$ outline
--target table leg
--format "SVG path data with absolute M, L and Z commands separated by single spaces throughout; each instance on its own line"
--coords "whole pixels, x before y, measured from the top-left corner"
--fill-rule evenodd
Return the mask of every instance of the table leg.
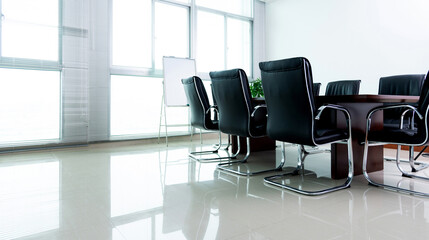
M 366 124 L 366 116 L 370 109 L 381 105 L 381 103 L 340 103 L 349 110 L 352 121 L 352 144 L 354 164 L 354 175 L 358 175 L 362 174 L 363 153 L 364 147 L 361 143 L 364 141 Z M 347 144 L 331 144 L 331 177 L 334 179 L 339 179 L 346 178 L 348 172 L 347 155 Z M 383 169 L 383 146 L 374 146 L 369 148 L 368 153 L 368 167 L 367 165 L 368 172 L 378 171 Z M 381 129 L 383 126 L 383 115 L 381 111 L 373 115 L 371 129 Z M 343 116 L 339 115 L 337 117 L 337 126 L 342 128 L 345 127 L 345 120 Z

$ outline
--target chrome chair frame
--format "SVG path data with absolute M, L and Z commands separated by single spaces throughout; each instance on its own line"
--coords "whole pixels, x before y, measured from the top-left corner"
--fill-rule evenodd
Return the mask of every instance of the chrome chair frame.
M 422 162 L 420 162 L 414 161 L 418 159 L 418 158 L 428 146 L 425 146 L 423 150 L 419 152 L 417 156 L 411 160 L 412 161 L 408 160 L 401 159 L 398 161 L 405 163 L 409 163 L 409 164 L 411 168 L 412 172 L 417 172 L 421 170 L 423 170 L 429 167 L 429 164 Z M 415 114 L 413 110 L 411 109 L 407 109 L 401 114 L 400 125 L 400 129 L 404 129 L 404 119 L 407 113 L 412 112 L 412 116 L 410 118 L 409 123 L 409 127 L 410 129 L 414 129 L 414 120 Z M 395 161 L 396 163 L 397 159 L 395 158 L 384 158 L 385 161 Z M 401 150 L 399 144 L 397 149 L 398 153 Z
M 412 172 L 419 171 L 415 168 L 414 155 L 414 147 L 424 145 L 428 138 L 428 134 L 426 131 L 426 138 L 424 142 L 420 144 L 408 144 L 392 142 L 368 142 L 368 134 L 370 130 L 371 124 L 371 117 L 375 112 L 387 109 L 398 108 L 407 108 L 419 117 L 423 121 L 424 117 L 421 113 L 419 113 L 416 107 L 409 105 L 396 105 L 394 106 L 387 106 L 375 108 L 368 113 L 366 126 L 364 147 L 363 164 L 362 168 L 363 170 L 363 174 L 367 181 L 372 185 L 385 188 L 391 190 L 403 192 L 411 194 L 429 197 L 429 193 L 420 192 L 407 189 L 396 186 L 389 185 L 375 182 L 376 181 L 371 180 L 367 171 L 368 153 L 368 147 L 371 146 L 389 144 L 397 144 L 398 146 L 396 156 L 396 164 L 403 177 L 414 178 L 425 180 L 429 180 L 429 178 L 416 175 L 405 171 L 400 165 L 400 151 L 402 145 L 410 147 L 409 154 L 409 161 Z M 428 109 L 427 107 L 425 115 L 426 119 L 428 116 Z M 425 122 L 426 128 L 427 130 L 427 122 Z
M 247 149 L 246 154 L 242 160 L 232 161 L 224 163 L 219 163 L 217 167 L 218 169 L 231 173 L 243 176 L 251 176 L 268 172 L 275 171 L 281 171 L 284 165 L 284 161 L 282 160 L 278 166 L 276 168 L 253 172 L 236 170 L 228 168 L 228 166 L 231 166 L 235 164 L 241 164 L 246 163 L 250 155 L 250 138 L 246 136 L 246 141 Z M 251 112 L 251 117 L 254 117 L 259 108 L 266 108 L 266 105 L 262 104 L 255 107 L 252 113 Z M 241 149 L 240 148 L 240 142 L 238 137 L 237 139 L 237 149 L 238 147 L 237 153 L 233 156 L 237 156 Z
M 352 182 L 354 169 L 353 168 L 353 162 L 352 139 L 352 132 L 351 127 L 350 114 L 347 109 L 341 106 L 329 104 L 319 107 L 316 115 L 315 120 L 320 120 L 321 115 L 325 108 L 329 108 L 341 111 L 345 114 L 348 127 L 349 138 L 345 142 L 345 140 L 336 141 L 331 143 L 346 143 L 348 147 L 348 161 L 349 169 L 347 177 L 345 183 L 342 185 L 334 187 L 316 191 L 308 191 L 292 187 L 285 184 L 281 184 L 273 180 L 290 175 L 296 175 L 303 170 L 303 162 L 300 151 L 300 156 L 298 160 L 297 166 L 295 170 L 291 172 L 279 175 L 271 176 L 263 178 L 265 183 L 271 184 L 275 186 L 290 190 L 301 194 L 311 196 L 315 196 L 324 194 L 343 189 L 348 188 Z M 282 162 L 284 163 L 286 158 L 284 142 L 282 142 Z
M 217 145 L 216 143 L 216 149 L 212 150 L 204 151 L 197 151 L 191 152 L 187 155 L 191 158 L 200 162 L 208 162 L 219 161 L 225 159 L 234 159 L 239 154 L 234 154 L 231 156 L 222 157 L 204 158 L 199 158 L 197 155 L 217 154 L 222 147 L 221 131 L 219 130 L 218 129 L 219 141 Z M 210 106 L 208 110 L 207 108 L 206 114 L 207 113 L 209 112 L 212 107 L 216 113 L 214 114 L 218 114 L 218 110 L 217 110 L 216 106 Z M 230 144 L 229 134 L 228 137 L 228 142 L 227 146 L 222 150 L 225 150 L 229 155 L 228 151 Z

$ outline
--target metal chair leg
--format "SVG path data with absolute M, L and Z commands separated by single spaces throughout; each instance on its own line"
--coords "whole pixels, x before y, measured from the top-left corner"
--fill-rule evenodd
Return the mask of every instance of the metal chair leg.
M 309 191 L 301 189 L 295 188 L 284 183 L 280 183 L 275 181 L 276 180 L 281 179 L 287 176 L 294 176 L 298 175 L 298 173 L 304 169 L 303 160 L 300 155 L 299 159 L 298 157 L 298 162 L 297 167 L 294 171 L 279 175 L 270 176 L 264 178 L 264 182 L 282 188 L 296 192 L 302 194 L 311 196 L 315 196 L 324 194 L 343 189 L 347 188 L 350 186 L 353 176 L 353 155 L 352 150 L 351 139 L 347 140 L 348 150 L 348 158 L 349 170 L 348 175 L 344 184 L 330 188 L 320 190 L 316 191 Z M 285 153 L 285 149 L 284 142 L 282 142 L 282 157 L 284 162 L 286 157 Z M 301 177 L 305 177 L 302 175 L 301 173 Z
M 367 138 L 367 132 L 364 147 L 363 164 L 362 169 L 363 167 L 363 174 L 366 179 L 369 183 L 369 184 L 391 190 L 396 191 L 402 192 L 410 194 L 422 196 L 429 197 L 429 193 L 426 193 L 412 190 L 399 187 L 399 184 L 398 186 L 394 186 L 375 182 L 370 178 L 366 168 L 367 168 L 368 149 L 369 145 Z M 425 180 L 429 180 L 429 178 L 414 175 L 404 171 L 400 165 L 401 159 L 400 161 L 399 155 L 400 151 L 400 147 L 398 144 L 398 151 L 396 155 L 396 164 L 398 168 L 404 177 L 416 178 Z M 410 153 L 409 156 L 413 158 L 413 154 Z M 414 149 L 410 148 L 410 150 L 412 149 L 412 152 Z
M 241 160 L 234 161 L 223 163 L 219 163 L 217 167 L 218 169 L 235 174 L 241 175 L 244 176 L 251 176 L 263 173 L 274 171 L 280 171 L 282 168 L 284 164 L 283 158 L 281 162 L 276 168 L 253 172 L 249 172 L 249 170 L 245 171 L 240 171 L 240 166 L 238 166 L 238 170 L 231 169 L 230 167 L 235 166 L 233 165 L 238 165 L 246 163 L 250 155 L 250 138 L 246 138 L 247 147 L 247 151 L 245 157 Z M 237 142 L 238 149 L 237 154 L 239 153 L 240 147 L 240 143 L 239 138 L 237 138 L 238 144 Z
M 319 149 L 317 146 L 311 151 L 306 150 L 304 145 L 298 145 L 301 147 L 299 147 L 302 153 L 303 151 L 303 154 L 315 154 L 322 153 L 331 152 L 331 150 L 329 149 Z
M 423 152 L 427 147 L 426 145 L 425 148 L 421 151 L 420 151 L 416 157 L 409 158 L 408 160 L 402 159 L 400 159 L 400 162 L 403 163 L 409 163 L 411 168 L 413 172 L 417 172 L 425 169 L 429 167 L 429 164 L 422 162 L 414 161 L 417 160 Z M 385 161 L 397 161 L 397 158 L 384 158 Z M 401 149 L 399 145 L 398 144 L 397 153 L 400 152 Z
M 191 158 L 200 162 L 205 162 L 222 161 L 220 160 L 235 158 L 232 156 L 218 157 L 206 158 L 202 158 L 197 155 L 200 155 L 217 154 L 221 148 L 222 146 L 221 132 L 219 130 L 219 142 L 216 149 L 212 150 L 204 151 L 199 151 L 191 152 L 187 155 Z M 226 151 L 228 151 L 227 148 Z

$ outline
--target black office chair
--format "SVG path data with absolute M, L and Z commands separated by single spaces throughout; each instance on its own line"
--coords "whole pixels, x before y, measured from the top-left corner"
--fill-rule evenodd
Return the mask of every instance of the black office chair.
M 330 82 L 328 83 L 325 91 L 325 95 L 327 96 L 348 95 L 358 95 L 360 86 L 361 80 L 342 80 L 340 81 L 336 81 Z
M 321 83 L 313 83 L 313 95 L 315 96 L 319 96 L 320 93 Z
M 334 81 L 328 83 L 325 91 L 326 96 L 349 95 L 358 95 L 360 86 L 361 80 L 342 80 L 340 81 Z M 327 109 L 325 115 L 330 115 L 330 117 L 325 117 L 320 121 L 328 123 L 323 123 L 328 125 L 333 122 L 336 117 L 337 111 L 331 109 Z M 330 152 L 329 148 L 320 150 L 316 147 L 316 149 L 308 151 L 302 144 L 300 147 L 300 154 L 314 154 L 326 152 Z M 315 92 L 314 88 L 312 92 Z M 315 85 L 313 83 L 313 88 Z
M 266 109 L 264 105 L 255 106 L 252 100 L 247 77 L 245 72 L 241 69 L 233 69 L 224 71 L 210 72 L 212 87 L 217 104 L 219 115 L 219 127 L 220 131 L 226 134 L 234 135 L 242 137 L 246 137 L 247 143 L 247 152 L 245 156 L 242 160 L 231 162 L 218 164 L 218 168 L 236 174 L 247 176 L 275 170 L 282 169 L 283 163 L 274 169 L 259 171 L 255 172 L 235 170 L 236 164 L 241 164 L 246 162 L 250 154 L 250 138 L 254 138 L 261 137 L 266 135 Z M 234 157 L 240 152 L 240 141 L 237 141 L 238 150 Z
M 396 164 L 402 175 L 406 177 L 427 180 L 429 180 L 429 178 L 416 175 L 412 173 L 417 171 L 414 165 L 414 147 L 428 145 L 429 134 L 428 133 L 428 126 L 429 120 L 428 116 L 429 94 L 429 81 L 427 81 L 428 74 L 424 78 L 424 82 L 417 106 L 402 104 L 378 107 L 370 111 L 367 118 L 367 122 L 365 138 L 363 166 L 363 173 L 368 182 L 376 186 L 380 186 L 389 189 L 402 191 L 413 194 L 429 196 L 429 193 L 420 192 L 415 190 L 402 188 L 398 186 L 389 185 L 384 183 L 378 183 L 372 180 L 366 170 L 367 164 L 368 146 L 375 145 L 393 144 L 398 145 L 398 150 L 396 158 Z M 371 120 L 372 116 L 375 112 L 389 110 L 392 109 L 400 109 L 412 112 L 415 116 L 415 123 L 411 126 L 418 126 L 415 128 L 401 128 L 401 126 L 395 128 L 391 127 L 387 127 L 380 130 L 371 130 Z M 409 146 L 409 161 L 411 169 L 411 172 L 405 171 L 400 165 L 399 153 L 402 146 Z
M 313 146 L 331 143 L 347 143 L 348 147 L 348 175 L 346 181 L 342 185 L 315 191 L 309 191 L 292 187 L 283 179 L 285 176 L 298 174 L 304 170 L 301 158 L 298 158 L 298 165 L 295 171 L 286 174 L 267 177 L 263 180 L 270 184 L 297 192 L 302 194 L 311 195 L 318 195 L 346 188 L 350 185 L 353 177 L 353 158 L 351 140 L 351 132 L 350 115 L 347 109 L 341 106 L 329 104 L 316 108 L 312 89 L 313 85 L 311 66 L 309 62 L 306 58 L 295 58 L 259 63 L 261 71 L 262 81 L 267 108 L 268 115 L 267 124 L 267 135 L 271 138 L 282 142 L 282 147 L 283 161 L 285 161 L 285 146 L 284 142 Z M 340 129 L 333 125 L 328 128 L 321 128 L 317 123 L 325 109 L 335 109 L 344 113 L 348 126 L 346 130 Z
M 408 74 L 406 75 L 398 75 L 383 77 L 380 78 L 379 83 L 379 87 L 378 94 L 383 95 L 397 95 L 416 96 L 420 96 L 424 80 L 425 74 Z M 403 117 L 402 114 L 406 109 L 396 108 L 393 109 L 389 109 L 384 111 L 383 121 L 385 128 L 391 128 L 396 129 L 401 127 L 401 118 L 402 120 L 402 128 L 414 128 L 414 114 L 405 114 Z M 429 167 L 429 165 L 421 162 L 415 162 L 415 165 L 418 165 L 421 169 Z M 427 147 L 426 145 L 415 158 L 416 161 L 422 154 Z M 395 158 L 385 158 L 385 160 L 391 161 L 395 161 Z M 416 108 L 417 104 L 410 104 Z M 386 106 L 393 104 L 386 103 Z M 405 160 L 400 160 L 403 162 Z
M 218 121 L 211 118 L 211 109 L 214 109 L 216 115 L 217 111 L 215 107 L 210 106 L 209 99 L 202 81 L 199 77 L 195 76 L 181 80 L 184 87 L 186 98 L 191 111 L 191 126 L 194 128 L 217 131 L 219 132 L 219 142 L 216 149 L 207 151 L 194 152 L 190 152 L 189 155 L 190 157 L 199 161 L 209 161 L 225 159 L 228 157 L 222 157 L 204 158 L 198 157 L 198 155 L 211 154 L 218 153 L 222 145 L 221 133 L 218 126 Z
M 407 75 L 400 75 L 384 77 L 380 78 L 379 83 L 379 87 L 378 94 L 383 95 L 399 95 L 416 96 L 420 96 L 422 86 L 425 75 L 423 74 L 411 74 Z M 384 126 L 386 127 L 399 128 L 401 116 L 404 110 L 405 109 L 396 108 L 394 109 L 390 109 L 384 112 Z M 411 118 L 404 118 L 404 126 L 410 128 Z

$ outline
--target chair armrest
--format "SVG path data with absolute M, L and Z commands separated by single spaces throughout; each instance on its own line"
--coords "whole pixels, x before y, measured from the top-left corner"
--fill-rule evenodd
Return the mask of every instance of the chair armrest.
M 212 105 L 214 106 L 211 106 L 207 109 L 205 113 L 208 114 L 213 107 L 213 109 L 217 115 L 218 113 L 218 109 L 217 105 Z
M 349 136 L 348 144 L 351 144 L 352 128 L 351 123 L 351 119 L 350 114 L 347 108 L 344 107 L 339 105 L 329 104 L 325 104 L 318 108 L 315 120 L 320 120 L 321 115 L 325 109 L 333 109 L 344 113 L 346 119 L 348 132 Z M 349 154 L 352 154 L 350 151 Z
M 399 105 L 384 106 L 373 108 L 369 113 L 368 112 L 367 119 L 371 119 L 371 117 L 375 112 L 384 110 L 388 109 L 401 108 L 406 108 L 408 109 L 404 111 L 402 115 L 406 116 L 405 115 L 407 111 L 408 112 L 409 110 L 414 112 L 422 121 L 424 117 L 422 114 L 418 112 L 417 108 L 411 105 L 405 104 L 401 104 Z
M 409 109 L 410 108 L 406 109 L 406 110 L 402 112 L 400 120 L 400 129 L 403 129 L 404 125 L 404 119 L 406 115 L 408 112 L 412 112 L 412 113 L 409 124 L 410 124 L 410 129 L 413 129 L 414 127 L 414 119 L 415 113 L 413 109 Z
M 267 108 L 266 104 L 261 104 L 263 105 L 258 105 L 256 106 L 251 114 L 251 117 L 254 117 L 259 109 L 263 108 L 265 109 L 265 113 Z
M 348 122 L 350 119 L 350 114 L 348 110 L 344 107 L 339 105 L 330 104 L 326 104 L 318 108 L 317 113 L 315 118 L 316 120 L 320 120 L 321 115 L 325 109 L 332 109 L 343 112 L 345 115 Z
M 264 108 L 265 108 L 265 111 L 267 111 L 266 108 L 267 110 L 267 105 L 263 104 L 256 106 L 253 110 L 252 114 L 250 114 L 251 117 L 255 117 L 255 116 L 259 109 Z

